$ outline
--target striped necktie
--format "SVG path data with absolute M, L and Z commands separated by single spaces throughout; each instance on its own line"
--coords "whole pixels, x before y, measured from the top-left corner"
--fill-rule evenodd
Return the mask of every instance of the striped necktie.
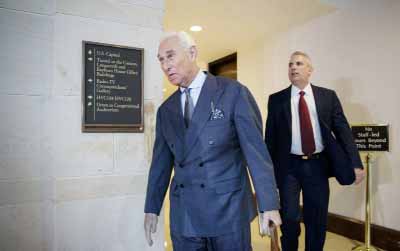
M 185 96 L 184 113 L 184 120 L 186 128 L 188 128 L 193 114 L 194 108 L 193 100 L 192 99 L 190 95 L 190 88 L 186 88 L 184 91 Z

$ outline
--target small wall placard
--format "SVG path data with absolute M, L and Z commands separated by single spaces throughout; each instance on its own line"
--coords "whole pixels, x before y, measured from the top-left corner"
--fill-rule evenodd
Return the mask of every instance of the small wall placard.
M 143 49 L 123 46 L 114 45 L 83 41 L 83 63 L 82 96 L 82 132 L 143 132 Z
M 371 124 L 371 125 L 352 125 L 352 131 L 355 142 L 359 151 L 370 151 L 368 152 L 377 151 L 389 151 L 389 140 L 388 125 L 376 125 Z

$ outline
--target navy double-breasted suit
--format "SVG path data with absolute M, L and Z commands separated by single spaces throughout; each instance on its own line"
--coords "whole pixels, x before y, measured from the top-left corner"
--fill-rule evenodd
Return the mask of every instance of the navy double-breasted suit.
M 255 217 L 257 208 L 253 197 L 248 173 L 250 173 L 255 190 L 259 210 L 265 211 L 279 208 L 277 192 L 272 163 L 265 144 L 262 138 L 262 128 L 261 115 L 254 99 L 248 89 L 236 81 L 207 74 L 189 126 L 185 129 L 181 106 L 181 92 L 178 90 L 161 105 L 157 112 L 156 133 L 152 162 L 149 175 L 145 206 L 145 213 L 154 213 L 159 215 L 167 189 L 170 183 L 170 227 L 172 232 L 185 236 L 204 237 L 216 236 L 235 231 L 244 227 Z M 174 177 L 170 180 L 172 170 L 174 170 Z

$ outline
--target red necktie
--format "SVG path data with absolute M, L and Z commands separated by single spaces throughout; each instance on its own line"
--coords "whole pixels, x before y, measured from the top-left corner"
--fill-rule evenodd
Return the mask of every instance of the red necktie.
M 312 125 L 309 112 L 306 101 L 305 102 L 304 96 L 305 92 L 304 91 L 300 91 L 299 108 L 300 130 L 301 136 L 302 150 L 305 155 L 310 155 L 314 153 L 315 149 L 315 144 Z

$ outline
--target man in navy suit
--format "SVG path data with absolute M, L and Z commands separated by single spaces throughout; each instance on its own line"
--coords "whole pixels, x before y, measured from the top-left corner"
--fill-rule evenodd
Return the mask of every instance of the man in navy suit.
M 174 32 L 166 35 L 159 44 L 158 57 L 162 69 L 170 82 L 179 88 L 160 107 L 157 112 L 156 135 L 148 182 L 145 206 L 145 219 L 144 224 L 146 237 L 150 246 L 153 242 L 151 234 L 156 231 L 157 219 L 161 209 L 167 188 L 169 187 L 171 240 L 175 251 L 190 251 L 194 250 L 215 251 L 251 251 L 250 223 L 256 215 L 257 207 L 253 198 L 248 170 L 252 178 L 252 182 L 255 189 L 258 207 L 265 226 L 270 220 L 280 226 L 279 203 L 272 163 L 262 137 L 262 124 L 259 110 L 253 97 L 247 88 L 236 81 L 211 75 L 200 70 L 196 63 L 197 51 L 195 44 L 188 34 L 181 32 Z M 172 170 L 174 170 L 174 177 L 170 180 Z
M 265 140 L 273 161 L 280 195 L 282 222 L 282 235 L 281 239 L 283 251 L 297 251 L 300 232 L 300 212 L 299 197 L 302 190 L 303 202 L 303 218 L 306 230 L 305 251 L 322 251 L 325 239 L 329 197 L 329 187 L 328 178 L 333 175 L 342 185 L 356 184 L 360 183 L 365 175 L 358 152 L 353 140 L 351 131 L 342 109 L 339 99 L 334 91 L 310 84 L 309 79 L 313 70 L 310 58 L 305 53 L 297 51 L 292 54 L 289 63 L 288 74 L 292 86 L 269 96 Z

